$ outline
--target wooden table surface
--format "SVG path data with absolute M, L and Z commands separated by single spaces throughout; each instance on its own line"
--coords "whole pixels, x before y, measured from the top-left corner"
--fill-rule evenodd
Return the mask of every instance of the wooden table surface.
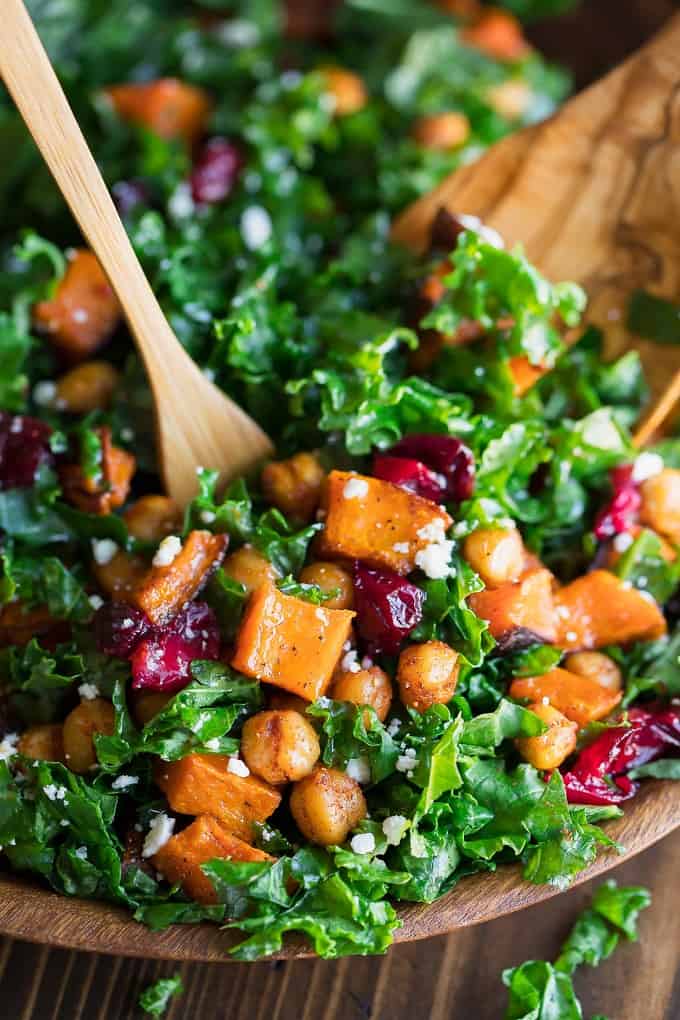
M 503 969 L 531 958 L 552 958 L 588 897 L 590 887 L 586 885 L 523 913 L 442 938 L 397 947 L 381 958 L 249 964 L 177 965 L 58 950 L 0 938 L 0 1020 L 140 1020 L 143 1015 L 136 1002 L 142 989 L 160 977 L 181 973 L 186 991 L 167 1011 L 166 1020 L 413 1020 L 501 1020 L 506 999 L 500 976 Z M 586 1018 L 597 1012 L 613 1020 L 680 1020 L 680 887 L 678 881 L 680 832 L 615 871 L 619 884 L 642 883 L 651 888 L 654 902 L 641 921 L 641 942 L 623 945 L 597 970 L 580 973 L 577 980 Z M 550 56 L 571 65 L 578 85 L 586 84 L 635 48 L 680 6 L 680 0 L 586 0 L 580 11 L 532 29 L 533 40 Z

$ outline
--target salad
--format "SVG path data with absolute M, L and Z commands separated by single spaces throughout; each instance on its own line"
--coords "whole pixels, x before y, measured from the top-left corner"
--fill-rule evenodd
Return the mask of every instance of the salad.
M 577 285 L 550 282 L 481 222 L 440 210 L 424 259 L 390 244 L 392 214 L 503 134 L 551 111 L 568 81 L 530 48 L 513 13 L 470 4 L 353 0 L 312 18 L 264 0 L 229 5 L 139 2 L 133 16 L 120 0 L 35 0 L 31 8 L 171 326 L 204 371 L 245 407 L 277 441 L 277 459 L 221 492 L 215 474 L 197 465 L 197 496 L 182 508 L 163 495 L 155 468 L 149 391 L 106 277 L 76 233 L 8 101 L 0 107 L 0 140 L 16 156 L 0 170 L 5 215 L 0 282 L 0 665 L 3 682 L 0 755 L 0 841 L 6 863 L 63 893 L 120 903 L 152 928 L 211 919 L 244 933 L 235 956 L 251 960 L 278 950 L 287 932 L 302 933 L 321 956 L 382 952 L 399 924 L 398 902 L 430 903 L 473 873 L 521 860 L 526 881 L 566 886 L 611 840 L 601 823 L 618 816 L 645 777 L 679 775 L 680 677 L 676 592 L 680 579 L 680 445 L 672 438 L 638 453 L 629 432 L 648 396 L 636 352 L 605 364 L 599 331 L 581 326 L 586 298 Z M 507 4 L 521 15 L 557 4 Z

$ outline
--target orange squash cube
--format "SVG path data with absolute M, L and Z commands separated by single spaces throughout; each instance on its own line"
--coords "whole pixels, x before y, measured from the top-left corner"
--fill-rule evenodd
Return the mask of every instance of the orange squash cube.
M 511 14 L 503 10 L 494 8 L 484 8 L 479 18 L 461 32 L 461 38 L 464 43 L 477 49 L 494 59 L 508 61 L 519 60 L 531 50 L 523 34 L 520 22 Z
M 514 631 L 518 629 L 528 630 L 547 642 L 554 642 L 556 635 L 556 627 L 553 597 L 553 576 L 547 569 L 541 567 L 528 570 L 519 581 L 506 583 L 497 588 L 472 594 L 468 600 L 470 608 L 480 617 L 488 621 L 491 634 L 497 641 Z
M 606 570 L 595 570 L 570 583 L 557 592 L 555 599 L 558 628 L 556 643 L 566 649 L 595 649 L 611 644 L 624 644 L 638 640 L 649 640 L 661 637 L 666 631 L 665 619 L 656 602 Z
M 532 737 L 518 738 L 514 743 L 523 758 L 539 770 L 551 770 L 559 767 L 568 756 L 575 750 L 577 742 L 578 724 L 570 719 L 551 705 L 538 702 L 526 706 L 549 727 L 545 733 Z
M 533 702 L 540 702 L 546 697 L 550 705 L 581 727 L 591 722 L 605 718 L 622 700 L 622 692 L 605 688 L 590 678 L 575 674 L 560 668 L 556 668 L 541 676 L 514 679 L 509 689 L 510 697 L 518 699 L 529 699 Z
M 236 649 L 231 663 L 236 670 L 284 689 L 313 702 L 326 691 L 349 635 L 354 611 L 328 609 L 282 593 L 269 582 L 262 585 L 251 597 L 236 638 Z
M 47 334 L 52 345 L 73 362 L 79 362 L 90 356 L 108 340 L 120 322 L 122 311 L 119 303 L 97 259 L 89 250 L 79 249 L 71 256 L 64 275 L 51 299 L 37 303 L 33 310 L 33 319 L 37 329 Z
M 204 133 L 211 103 L 206 91 L 173 78 L 164 78 L 152 82 L 124 84 L 110 87 L 105 90 L 116 111 L 123 119 L 145 126 L 164 139 L 181 139 L 190 145 Z
M 416 567 L 416 555 L 432 543 L 432 537 L 427 534 L 428 526 L 443 527 L 445 532 L 453 521 L 445 510 L 433 502 L 386 481 L 349 472 L 333 471 L 328 477 L 325 499 L 327 511 L 324 528 L 319 541 L 321 556 L 359 559 L 373 567 L 385 567 L 403 575 L 410 573 Z
M 223 755 L 191 754 L 177 761 L 167 763 L 159 760 L 155 772 L 155 778 L 158 785 L 165 794 L 172 809 L 178 813 L 193 815 L 208 814 L 214 816 L 231 832 L 245 840 L 252 839 L 254 822 L 264 822 L 277 808 L 281 800 L 281 794 L 271 786 L 253 775 L 242 776 L 228 770 L 229 758 Z
M 215 859 L 227 859 L 239 861 L 272 861 L 276 859 L 245 842 L 226 830 L 216 819 L 208 815 L 201 815 L 192 824 L 170 839 L 152 858 L 152 862 L 171 884 L 180 883 L 185 893 L 198 903 L 210 905 L 218 902 L 216 892 L 211 882 L 201 869 L 202 864 Z
M 59 476 L 66 500 L 83 511 L 100 515 L 107 515 L 125 503 L 136 467 L 136 459 L 132 454 L 114 445 L 111 440 L 111 430 L 107 425 L 96 430 L 101 443 L 101 466 L 100 477 L 96 479 L 85 477 L 80 464 L 65 464 L 59 470 Z
M 180 550 L 173 560 L 166 565 L 151 566 L 138 583 L 130 597 L 131 603 L 145 612 L 155 625 L 163 625 L 178 613 L 197 593 L 221 563 L 228 545 L 228 536 L 224 534 L 213 535 L 210 531 L 195 530 L 189 533 Z
M 521 356 L 516 356 L 509 360 L 508 367 L 513 380 L 513 387 L 515 396 L 521 397 L 541 378 L 549 371 L 545 366 L 532 364 L 527 357 Z
M 25 645 L 33 638 L 40 639 L 41 635 L 48 633 L 57 623 L 50 613 L 47 605 L 30 608 L 24 603 L 19 601 L 4 604 L 0 609 L 0 648 L 12 645 Z

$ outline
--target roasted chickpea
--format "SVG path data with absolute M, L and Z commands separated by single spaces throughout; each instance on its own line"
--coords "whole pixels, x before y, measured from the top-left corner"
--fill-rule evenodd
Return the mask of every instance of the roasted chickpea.
M 426 149 L 441 150 L 445 151 L 458 147 L 466 142 L 470 133 L 470 125 L 468 119 L 464 114 L 457 111 L 450 111 L 421 117 L 415 122 L 412 128 L 412 136 L 419 145 Z
M 28 758 L 38 760 L 64 762 L 63 728 L 61 724 L 42 724 L 30 727 L 22 734 L 18 743 L 18 752 Z
M 406 705 L 422 713 L 433 704 L 449 702 L 455 691 L 460 666 L 458 653 L 445 643 L 434 640 L 419 644 L 413 644 L 404 649 L 399 658 L 397 677 L 401 700 Z
M 264 556 L 250 545 L 245 545 L 231 554 L 224 560 L 223 569 L 226 574 L 243 585 L 249 595 L 267 581 L 275 582 L 279 575 L 271 562 Z
M 576 749 L 578 724 L 570 720 L 552 705 L 541 702 L 534 702 L 527 707 L 550 727 L 545 733 L 537 736 L 517 739 L 515 743 L 521 756 L 536 768 L 542 770 L 556 769 Z
M 81 702 L 65 719 L 63 729 L 64 756 L 67 766 L 76 773 L 86 773 L 97 761 L 93 738 L 96 733 L 111 735 L 114 730 L 115 712 L 111 703 L 101 698 Z
M 612 658 L 602 653 L 585 651 L 571 654 L 567 657 L 564 663 L 564 668 L 571 672 L 591 679 L 607 689 L 615 692 L 621 690 L 623 686 L 622 672 Z
M 155 494 L 142 497 L 126 509 L 122 516 L 131 535 L 138 539 L 151 542 L 159 542 L 168 535 L 177 533 L 181 526 L 181 514 L 178 507 L 172 499 L 163 495 Z
M 374 709 L 378 717 L 382 722 L 386 717 L 390 708 L 393 694 L 391 681 L 388 675 L 380 668 L 375 665 L 367 669 L 362 669 L 356 672 L 344 671 L 337 673 L 333 681 L 330 691 L 330 697 L 336 700 L 349 702 L 359 705 L 366 705 Z
M 136 691 L 132 693 L 132 709 L 135 720 L 139 725 L 143 726 L 160 713 L 172 698 L 173 694 L 164 692 Z
M 261 478 L 262 489 L 266 499 L 285 514 L 301 521 L 307 521 L 311 519 L 320 503 L 325 472 L 314 454 L 307 452 L 303 452 L 283 461 L 268 463 L 263 470 Z
M 667 468 L 644 481 L 640 488 L 642 500 L 640 511 L 640 520 L 654 530 L 670 538 L 674 544 L 680 543 L 680 470 Z
M 322 70 L 325 83 L 326 93 L 333 97 L 334 105 L 333 111 L 336 116 L 341 117 L 356 113 L 365 107 L 368 101 L 368 94 L 362 78 L 353 72 L 339 67 L 327 67 Z
M 267 702 L 268 708 L 272 710 L 295 711 L 305 716 L 306 710 L 310 703 L 303 698 L 279 688 L 271 686 L 268 691 Z
M 525 551 L 520 534 L 516 529 L 485 528 L 476 530 L 466 538 L 463 547 L 463 556 L 474 570 L 478 573 L 488 588 L 496 588 L 508 582 L 518 581 L 525 568 Z
M 290 810 L 297 825 L 304 837 L 313 843 L 324 846 L 339 844 L 345 841 L 349 833 L 367 815 L 367 805 L 359 784 L 344 772 L 332 768 L 317 767 L 311 774 L 295 784 L 290 797 Z
M 87 361 L 68 371 L 56 382 L 56 406 L 72 413 L 83 414 L 96 410 L 105 409 L 109 406 L 114 391 L 119 382 L 119 374 L 108 361 Z
M 141 557 L 119 550 L 110 561 L 104 564 L 92 563 L 93 573 L 100 588 L 110 597 L 114 599 L 124 600 L 148 570 L 148 566 Z
M 323 603 L 326 608 L 349 610 L 353 608 L 354 600 L 353 581 L 349 572 L 335 563 L 319 561 L 310 564 L 303 569 L 300 575 L 300 582 L 317 585 L 323 592 L 337 591 L 337 595 Z
M 259 777 L 273 785 L 299 780 L 311 773 L 320 755 L 320 746 L 316 732 L 310 722 L 299 713 L 291 710 L 262 711 L 247 719 L 243 727 L 241 741 L 241 753 L 249 769 Z

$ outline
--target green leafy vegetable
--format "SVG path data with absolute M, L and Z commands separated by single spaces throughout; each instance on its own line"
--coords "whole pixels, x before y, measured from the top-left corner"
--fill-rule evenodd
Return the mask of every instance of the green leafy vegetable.
M 139 1006 L 147 1014 L 156 1018 L 160 1018 L 170 1005 L 172 999 L 178 997 L 184 993 L 184 987 L 181 977 L 177 975 L 170 978 L 163 978 L 146 988 L 139 997 Z

